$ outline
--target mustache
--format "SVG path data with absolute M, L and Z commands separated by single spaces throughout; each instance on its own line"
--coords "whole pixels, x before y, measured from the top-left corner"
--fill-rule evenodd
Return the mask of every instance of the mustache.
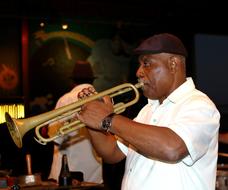
M 144 86 L 145 82 L 141 79 L 139 78 L 137 79 L 138 83 L 140 83 L 142 85 L 141 89 L 144 90 Z

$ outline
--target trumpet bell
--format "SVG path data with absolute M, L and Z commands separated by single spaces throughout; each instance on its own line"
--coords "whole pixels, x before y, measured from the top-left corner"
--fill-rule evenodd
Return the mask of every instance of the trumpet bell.
M 24 134 L 23 134 L 20 132 L 19 127 L 21 125 L 17 124 L 19 123 L 15 124 L 15 120 L 10 117 L 12 116 L 8 115 L 10 114 L 6 112 L 5 115 L 6 123 L 11 136 L 15 144 L 20 148 L 22 147 L 22 138 Z

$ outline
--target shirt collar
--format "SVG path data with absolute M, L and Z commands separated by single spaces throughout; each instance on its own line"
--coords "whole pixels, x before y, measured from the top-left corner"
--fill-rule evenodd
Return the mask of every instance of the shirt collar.
M 195 89 L 195 86 L 193 81 L 191 77 L 188 77 L 186 81 L 170 94 L 170 95 L 166 98 L 170 101 L 174 103 L 175 103 L 179 100 L 180 100 L 188 94 L 193 90 Z
M 172 92 L 164 101 L 164 102 L 169 101 L 175 103 L 190 92 L 195 89 L 195 86 L 193 81 L 191 77 L 188 77 L 185 82 Z M 148 103 L 153 105 L 155 104 L 159 104 L 159 101 L 158 100 L 154 100 L 148 99 Z

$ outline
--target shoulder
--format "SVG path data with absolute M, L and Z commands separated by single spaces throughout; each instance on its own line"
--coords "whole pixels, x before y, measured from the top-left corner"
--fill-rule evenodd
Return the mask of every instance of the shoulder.
M 56 108 L 67 105 L 74 102 L 79 100 L 80 99 L 82 95 L 80 94 L 86 95 L 84 96 L 88 95 L 96 93 L 95 92 L 95 91 L 94 87 L 90 84 L 84 83 L 86 84 L 81 84 L 76 86 L 69 92 L 60 97 L 58 101 L 57 100 Z M 91 94 L 88 94 L 89 93 Z
M 75 94 L 71 92 L 69 92 L 65 94 L 59 98 L 56 104 L 56 107 L 54 108 L 58 108 L 69 104 L 72 103 L 72 102 L 77 100 L 77 96 L 75 96 Z

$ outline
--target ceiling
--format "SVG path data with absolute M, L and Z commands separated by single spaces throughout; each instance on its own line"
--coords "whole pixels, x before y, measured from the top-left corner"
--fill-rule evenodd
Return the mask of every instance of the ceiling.
M 0 0 L 0 18 L 22 18 L 35 19 L 40 18 L 57 19 L 61 18 L 76 19 L 80 17 L 91 17 L 104 20 L 114 20 L 121 19 L 132 24 L 148 24 L 155 28 L 158 27 L 169 27 L 174 29 L 188 32 L 191 31 L 220 32 L 225 32 L 224 22 L 226 22 L 228 16 L 223 1 L 219 0 L 215 2 L 203 0 L 193 0 L 189 1 L 185 0 L 118 0 L 114 1 L 108 0 L 19 0 Z
M 220 7 L 221 3 L 217 2 L 217 4 L 207 1 L 197 0 L 199 1 L 175 0 L 118 0 L 114 1 L 108 0 L 19 0 L 1 0 L 0 2 L 1 16 L 22 17 L 38 17 L 42 16 L 57 17 L 73 17 L 80 16 L 113 17 L 124 17 L 130 19 L 134 19 L 138 18 L 149 19 L 156 17 L 173 16 L 192 16 L 207 15 L 214 14 L 215 11 L 220 14 L 219 11 L 216 11 L 216 7 Z

